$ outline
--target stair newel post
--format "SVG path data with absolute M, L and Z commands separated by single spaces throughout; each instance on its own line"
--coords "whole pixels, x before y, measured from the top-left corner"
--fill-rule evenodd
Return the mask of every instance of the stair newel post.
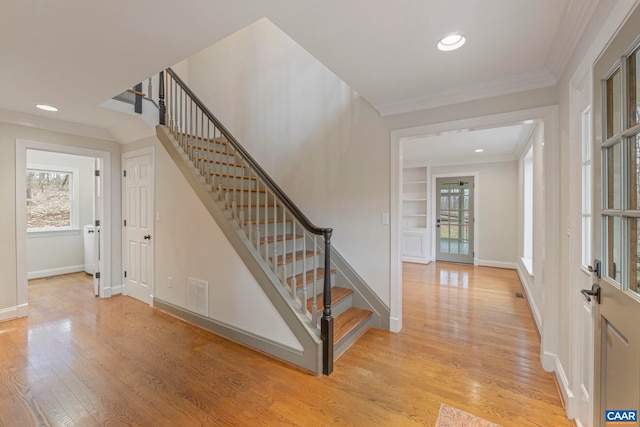
M 166 115 L 165 94 L 165 90 L 164 71 L 161 71 L 159 74 L 159 124 L 164 125 L 166 124 L 166 120 L 165 115 Z
M 323 315 L 321 319 L 321 336 L 323 343 L 323 374 L 330 375 L 333 370 L 333 346 L 334 320 L 331 311 L 331 280 L 330 276 L 331 267 L 330 263 L 331 243 L 332 229 L 325 229 L 324 234 L 325 249 L 324 264 L 324 276 Z
M 277 265 L 278 261 L 277 244 L 277 216 L 278 218 L 277 211 L 278 207 L 277 200 L 275 195 L 276 194 L 272 192 L 274 202 L 273 213 L 273 225 L 274 223 L 272 239 L 273 237 L 273 250 L 274 268 L 274 272 L 278 277 L 278 272 Z M 286 256 L 283 251 L 282 257 L 283 267 L 286 261 Z M 265 230 L 269 230 L 268 229 L 269 225 L 266 217 L 265 216 Z M 268 235 L 268 231 L 267 231 L 266 235 Z
M 316 328 L 317 326 L 318 313 L 317 298 L 318 293 L 317 288 L 317 269 L 318 267 L 317 262 L 317 258 L 318 257 L 314 256 L 312 270 L 313 268 L 312 289 L 312 298 L 313 296 L 312 305 L 312 323 Z M 313 235 L 313 251 L 316 251 L 318 247 L 317 240 L 317 235 Z M 305 254 L 306 252 L 306 235 L 304 240 L 305 248 Z

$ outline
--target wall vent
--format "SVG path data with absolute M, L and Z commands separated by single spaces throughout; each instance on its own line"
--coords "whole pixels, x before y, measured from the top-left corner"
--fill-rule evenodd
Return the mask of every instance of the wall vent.
M 193 278 L 188 278 L 188 304 L 187 309 L 198 314 L 208 317 L 208 282 Z

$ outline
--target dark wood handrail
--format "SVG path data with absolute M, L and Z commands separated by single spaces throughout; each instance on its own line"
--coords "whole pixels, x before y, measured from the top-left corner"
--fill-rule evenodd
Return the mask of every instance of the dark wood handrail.
M 270 188 L 303 226 L 310 232 L 317 235 L 321 235 L 325 237 L 330 236 L 332 232 L 332 228 L 321 228 L 312 223 L 284 192 L 260 166 L 244 148 L 224 126 L 170 67 L 166 71 L 180 86 L 203 112 L 232 144 L 236 150 L 240 152 L 259 176 Z
M 224 126 L 171 68 L 167 68 L 166 72 L 204 115 L 208 118 L 227 140 L 241 155 L 258 176 L 305 229 L 312 234 L 324 236 L 324 269 L 325 273 L 323 287 L 323 314 L 320 320 L 320 333 L 323 345 L 322 353 L 323 363 L 323 372 L 326 376 L 333 372 L 333 357 L 334 345 L 333 341 L 334 325 L 331 308 L 331 273 L 331 263 L 330 259 L 331 253 L 331 240 L 333 229 L 319 227 L 312 223 L 271 178 Z M 160 72 L 159 85 L 159 102 L 160 124 L 166 125 L 166 112 L 164 72 Z
M 146 94 L 142 92 L 132 89 L 127 89 L 126 92 L 133 93 L 131 94 L 137 95 L 142 97 L 146 97 Z

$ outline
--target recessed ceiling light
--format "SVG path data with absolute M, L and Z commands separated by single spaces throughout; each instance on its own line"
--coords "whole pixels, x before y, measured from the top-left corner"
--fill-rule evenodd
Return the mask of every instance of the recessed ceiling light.
M 53 112 L 59 111 L 57 110 L 59 109 L 55 107 L 50 105 L 42 104 L 37 104 L 36 107 L 42 110 Z
M 455 50 L 459 48 L 464 45 L 466 40 L 464 36 L 460 34 L 453 34 L 448 36 L 447 36 L 440 40 L 437 45 L 438 49 L 442 51 L 450 51 Z
M 475 151 L 476 153 L 480 153 L 484 151 L 483 149 L 476 149 Z

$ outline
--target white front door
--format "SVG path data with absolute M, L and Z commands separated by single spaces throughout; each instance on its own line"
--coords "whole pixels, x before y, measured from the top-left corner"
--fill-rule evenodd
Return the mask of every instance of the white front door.
M 570 192 L 571 216 L 567 229 L 570 235 L 571 247 L 570 275 L 572 292 L 571 305 L 571 383 L 574 399 L 568 409 L 568 416 L 575 418 L 579 426 L 588 427 L 593 426 L 593 303 L 589 301 L 581 294 L 581 290 L 591 288 L 592 282 L 589 267 L 592 263 L 592 207 L 591 202 L 593 169 L 592 164 L 592 111 L 590 106 L 591 98 L 591 74 L 587 73 L 572 91 L 571 108 L 572 113 L 571 134 L 571 187 L 574 191 Z
M 599 275 L 594 275 L 594 280 L 599 289 L 599 304 L 594 305 L 595 328 L 594 425 L 603 426 L 615 421 L 637 426 L 637 419 L 640 408 L 640 152 L 640 41 L 640 8 L 632 15 L 598 60 L 594 69 L 595 87 L 595 134 L 594 166 L 598 167 L 596 174 L 595 198 L 594 233 L 597 254 L 602 261 Z
M 154 202 L 152 153 L 147 153 L 136 155 L 125 153 L 124 158 L 124 193 L 123 197 L 124 211 L 124 285 L 124 293 L 148 304 L 152 304 L 153 284 L 153 265 L 154 261 L 153 240 L 153 212 Z

